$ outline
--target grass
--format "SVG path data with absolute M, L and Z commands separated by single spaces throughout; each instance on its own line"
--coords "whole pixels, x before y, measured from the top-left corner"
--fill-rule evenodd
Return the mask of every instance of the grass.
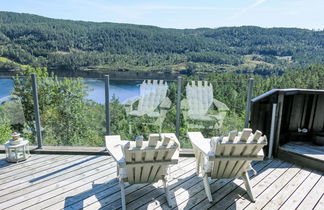
M 22 68 L 26 68 L 30 65 L 23 65 L 11 60 L 12 59 L 9 59 L 5 57 L 0 57 L 0 62 L 5 63 L 9 63 L 13 64 L 17 67 Z

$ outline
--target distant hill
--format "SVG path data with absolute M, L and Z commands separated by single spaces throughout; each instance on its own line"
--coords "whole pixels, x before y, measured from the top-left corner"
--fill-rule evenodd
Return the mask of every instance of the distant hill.
M 190 74 L 198 72 L 203 73 L 225 71 L 233 71 L 266 74 L 279 73 L 288 68 L 300 68 L 310 64 L 317 63 L 324 64 L 324 31 L 316 31 L 294 28 L 262 28 L 253 26 L 231 27 L 223 27 L 214 29 L 204 28 L 182 30 L 178 29 L 168 29 L 151 26 L 111 23 L 101 23 L 53 19 L 35 15 L 6 12 L 0 12 L 0 71 L 22 68 L 23 65 L 46 66 L 51 70 L 74 71 L 150 71 L 180 72 Z

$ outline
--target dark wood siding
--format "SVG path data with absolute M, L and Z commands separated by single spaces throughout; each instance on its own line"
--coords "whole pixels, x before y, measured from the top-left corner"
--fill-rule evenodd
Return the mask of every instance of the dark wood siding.
M 278 108 L 282 107 L 282 111 L 277 109 L 276 128 L 276 133 L 274 141 L 275 142 L 274 149 L 275 155 L 279 146 L 292 141 L 306 141 L 311 142 L 314 138 L 315 135 L 324 135 L 324 94 L 320 91 L 316 92 L 316 90 L 312 91 L 308 90 L 303 92 L 295 91 L 278 90 L 277 92 L 272 91 L 274 94 L 267 95 L 259 100 L 252 103 L 251 112 L 251 128 L 254 130 L 260 130 L 270 138 L 271 121 L 272 107 L 273 103 L 278 103 Z M 279 100 L 279 95 L 283 95 L 283 99 Z M 303 130 L 308 132 L 300 132 Z

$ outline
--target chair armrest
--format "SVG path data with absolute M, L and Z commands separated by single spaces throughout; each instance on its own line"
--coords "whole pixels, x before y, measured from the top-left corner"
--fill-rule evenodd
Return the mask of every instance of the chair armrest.
M 125 158 L 123 154 L 122 147 L 122 143 L 121 139 L 119 135 L 111 135 L 109 136 L 105 136 L 105 142 L 108 153 L 110 154 L 117 163 L 118 165 L 123 166 L 126 164 Z
M 178 163 L 179 157 L 179 149 L 177 149 L 173 155 L 171 159 L 172 162 Z
M 262 148 L 257 154 L 258 161 L 259 160 L 263 160 L 264 158 L 264 152 Z
M 124 105 L 127 112 L 129 112 L 133 110 L 133 104 L 141 98 L 139 97 L 134 97 L 136 98 L 129 99 L 126 101 Z
M 167 97 L 165 97 L 162 102 L 161 102 L 159 107 L 161 108 L 159 109 L 170 109 L 171 105 L 171 100 Z
M 218 110 L 219 111 L 229 111 L 229 108 L 223 103 L 215 99 L 214 98 L 213 102 L 215 106 Z
M 180 143 L 178 139 L 174 133 L 161 133 L 160 135 L 163 139 L 166 135 L 167 136 L 173 140 L 174 141 L 171 147 L 172 147 L 176 146 L 176 150 L 172 156 L 171 159 L 172 162 L 177 163 L 179 158 L 179 154 L 180 148 L 181 147 Z
M 133 104 L 141 98 L 139 97 L 135 97 L 135 98 L 127 100 L 125 104 L 124 103 L 125 109 L 127 114 L 132 111 L 133 111 Z
M 141 98 L 138 96 L 134 97 L 133 97 L 127 100 L 124 105 L 127 106 L 132 106 L 133 104 L 134 103 Z
M 188 132 L 187 134 L 190 140 L 192 145 L 198 148 L 204 155 L 209 156 L 210 148 L 210 142 L 206 139 L 205 139 L 201 133 L 202 132 Z
M 178 139 L 174 133 L 163 133 L 159 134 L 164 138 L 165 135 L 170 137 L 174 140 L 174 144 L 177 146 L 177 150 L 180 150 L 181 145 L 180 144 L 180 143 Z
M 181 102 L 181 109 L 184 110 L 188 110 L 189 109 L 188 100 L 187 99 L 183 99 Z

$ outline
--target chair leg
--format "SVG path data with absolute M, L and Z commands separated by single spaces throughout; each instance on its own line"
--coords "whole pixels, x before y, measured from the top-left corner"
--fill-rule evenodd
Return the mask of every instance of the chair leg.
M 167 181 L 165 176 L 162 180 L 163 180 L 163 184 L 164 188 L 167 201 L 167 202 L 170 208 L 171 206 L 172 208 L 172 204 L 169 190 L 167 185 Z
M 121 188 L 121 194 L 122 206 L 122 210 L 126 210 L 126 206 L 125 195 L 125 186 L 123 180 L 122 181 L 121 179 L 119 184 Z
M 200 160 L 201 156 L 199 152 L 198 153 L 197 157 L 198 156 L 197 158 L 196 156 L 196 173 L 198 177 L 200 173 L 200 163 L 201 161 Z
M 206 194 L 208 198 L 209 202 L 212 202 L 213 201 L 212 197 L 209 183 L 208 178 L 209 177 L 205 174 L 203 178 L 204 186 Z
M 250 181 L 249 176 L 247 172 L 244 172 L 242 176 L 242 177 L 244 181 L 245 186 L 248 194 L 252 202 L 255 202 L 255 199 L 252 192 L 252 188 L 250 184 Z
M 129 133 L 132 134 L 132 125 L 133 124 L 129 123 Z
M 200 165 L 198 161 L 200 160 L 197 160 L 196 163 L 196 173 L 198 177 L 200 173 Z
M 164 122 L 159 122 L 159 133 L 162 133 L 162 123 Z

